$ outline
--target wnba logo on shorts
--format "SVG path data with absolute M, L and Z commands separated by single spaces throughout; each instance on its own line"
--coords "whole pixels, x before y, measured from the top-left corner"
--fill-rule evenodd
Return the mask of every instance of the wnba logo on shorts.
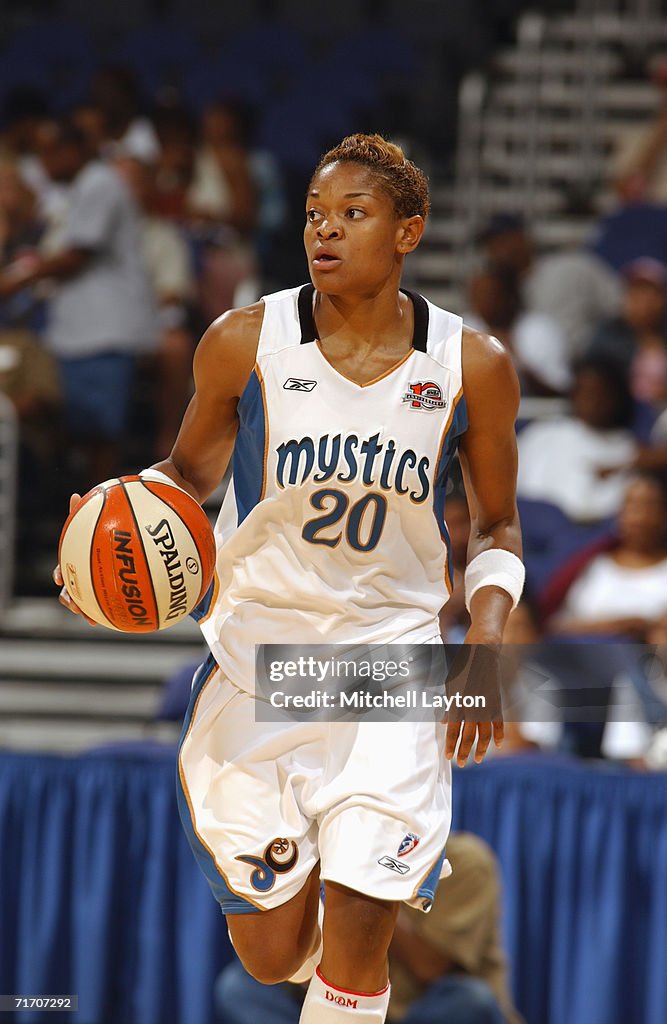
M 413 833 L 408 833 L 401 842 L 398 849 L 397 856 L 402 857 L 408 854 L 417 847 L 420 841 L 419 837 Z
M 446 400 L 442 396 L 442 390 L 438 384 L 432 381 L 409 383 L 409 390 L 403 394 L 403 402 L 410 402 L 410 408 L 419 408 L 428 409 L 445 408 L 447 404 Z
M 239 856 L 235 859 L 248 864 L 255 868 L 251 875 L 250 882 L 255 890 L 262 893 L 270 891 L 275 883 L 277 874 L 286 874 L 294 868 L 298 860 L 298 848 L 296 843 L 283 838 L 271 840 L 265 849 L 263 858 L 246 855 Z
M 326 989 L 325 994 L 326 1001 L 330 1001 L 337 1005 L 356 1009 L 358 1006 L 358 1000 L 345 995 L 333 993 L 330 989 Z

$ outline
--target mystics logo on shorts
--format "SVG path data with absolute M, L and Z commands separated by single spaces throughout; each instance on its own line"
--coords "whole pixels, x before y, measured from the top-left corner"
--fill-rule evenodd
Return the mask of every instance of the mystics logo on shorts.
M 432 381 L 420 381 L 409 383 L 409 390 L 403 394 L 403 402 L 410 402 L 410 408 L 433 410 L 445 408 L 447 404 L 446 399 L 443 399 L 441 387 L 436 383 Z
M 296 842 L 282 838 L 278 838 L 271 841 L 265 848 L 263 858 L 246 855 L 237 856 L 236 860 L 249 864 L 255 868 L 250 877 L 251 884 L 256 891 L 264 893 L 269 891 L 275 883 L 277 874 L 286 874 L 294 868 L 298 860 L 298 848 Z

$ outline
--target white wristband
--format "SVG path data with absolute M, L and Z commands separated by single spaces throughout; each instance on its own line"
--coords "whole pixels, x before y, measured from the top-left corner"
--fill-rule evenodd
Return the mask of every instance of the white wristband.
M 516 555 L 504 549 L 492 548 L 479 553 L 468 565 L 465 572 L 464 583 L 466 608 L 470 611 L 470 604 L 475 593 L 481 588 L 487 586 L 496 586 L 506 591 L 512 598 L 512 609 L 516 608 L 521 596 L 525 579 L 525 567 Z

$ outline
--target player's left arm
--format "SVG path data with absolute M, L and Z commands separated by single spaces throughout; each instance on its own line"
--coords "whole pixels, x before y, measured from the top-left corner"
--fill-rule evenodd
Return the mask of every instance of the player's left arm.
M 509 355 L 495 338 L 465 329 L 462 356 L 463 387 L 468 413 L 468 428 L 462 437 L 459 454 L 470 511 L 471 529 L 468 550 L 468 567 L 482 553 L 496 549 L 520 559 L 522 554 L 521 535 L 516 500 L 517 452 L 515 425 L 519 402 L 519 383 Z M 491 582 L 495 575 L 490 571 L 488 585 L 478 586 L 469 603 L 471 623 L 465 642 L 494 648 L 502 642 L 503 632 L 514 601 L 509 591 Z M 461 736 L 457 761 L 464 764 L 476 739 L 475 761 L 482 761 L 492 735 L 499 746 L 503 737 L 502 719 L 491 722 L 448 723 L 446 754 L 453 757 L 460 730 Z

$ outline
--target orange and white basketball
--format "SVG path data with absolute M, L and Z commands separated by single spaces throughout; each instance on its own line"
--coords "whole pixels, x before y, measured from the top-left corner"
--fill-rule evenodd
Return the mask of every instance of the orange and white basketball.
M 126 476 L 101 483 L 88 492 L 63 526 L 59 546 L 59 561 L 66 589 L 79 608 L 96 623 L 121 631 L 141 633 L 164 629 L 178 622 L 193 610 L 207 592 L 213 577 L 215 562 L 215 546 L 212 529 L 202 507 L 181 488 L 162 479 L 150 479 L 150 472 L 144 476 Z

